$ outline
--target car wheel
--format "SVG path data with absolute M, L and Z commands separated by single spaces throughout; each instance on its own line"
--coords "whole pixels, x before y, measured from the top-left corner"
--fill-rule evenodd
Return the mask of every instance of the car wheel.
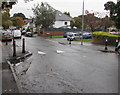
M 21 37 L 18 38 L 21 39 Z

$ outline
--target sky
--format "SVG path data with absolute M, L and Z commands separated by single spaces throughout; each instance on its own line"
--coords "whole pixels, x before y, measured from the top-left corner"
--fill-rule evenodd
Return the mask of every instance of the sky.
M 40 2 L 46 2 L 53 7 L 53 8 L 62 12 L 70 12 L 70 14 L 72 17 L 76 17 L 82 14 L 83 2 L 83 0 L 35 0 L 25 3 L 24 0 L 18 0 L 18 2 L 15 6 L 14 4 L 13 7 L 10 11 L 10 15 L 13 16 L 14 13 L 22 13 L 27 17 L 29 18 L 34 16 L 33 15 L 32 8 L 35 6 L 33 5 L 40 4 L 42 3 Z M 85 9 L 83 10 L 88 10 L 90 12 L 96 12 L 94 13 L 99 12 L 100 14 L 98 15 L 103 16 L 103 14 L 107 13 L 109 13 L 105 11 L 104 8 L 104 4 L 109 1 L 112 1 L 116 3 L 118 1 L 116 0 L 84 0 L 84 7 Z

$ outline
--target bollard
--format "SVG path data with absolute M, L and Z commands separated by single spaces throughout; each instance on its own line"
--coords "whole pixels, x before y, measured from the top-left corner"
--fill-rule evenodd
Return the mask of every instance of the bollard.
M 107 38 L 105 41 L 106 41 L 105 46 L 105 47 L 106 52 L 108 50 L 107 46 L 108 42 Z
M 16 41 L 13 41 L 13 57 L 17 56 L 16 55 Z
M 71 39 L 69 39 L 69 44 L 71 44 Z
M 117 51 L 118 41 L 119 40 L 116 40 L 115 51 Z
M 22 49 L 22 53 L 25 53 L 25 39 L 23 37 L 23 42 Z
M 7 36 L 6 38 L 6 45 L 8 45 Z

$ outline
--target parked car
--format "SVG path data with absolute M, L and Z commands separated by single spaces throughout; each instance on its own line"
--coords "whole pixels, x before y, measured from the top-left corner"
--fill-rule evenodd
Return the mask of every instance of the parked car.
M 64 38 L 65 38 L 69 35 L 73 33 L 74 32 L 67 32 L 63 34 Z
M 119 40 L 116 50 L 120 55 L 120 41 Z
M 13 37 L 13 36 L 11 32 L 5 31 L 3 30 L 1 33 L 1 40 L 3 41 L 7 41 L 5 40 L 9 41 L 8 40 L 12 41 Z
M 32 37 L 33 35 L 33 33 L 31 32 L 27 32 L 26 31 L 25 36 Z
M 77 33 L 73 33 L 67 36 L 67 40 L 70 41 L 71 39 L 71 41 L 75 40 L 80 39 L 80 35 Z
M 26 30 L 23 30 L 21 32 L 23 36 L 26 32 Z
M 80 35 L 81 37 L 82 33 L 83 32 L 77 32 L 79 36 Z
M 67 29 L 71 29 L 71 26 L 62 26 L 58 28 Z
M 92 33 L 86 32 L 84 32 L 83 35 L 83 39 L 93 38 L 92 37 Z
M 20 40 L 22 35 L 20 30 L 18 29 L 17 29 L 12 31 L 14 39 L 15 38 L 20 38 Z

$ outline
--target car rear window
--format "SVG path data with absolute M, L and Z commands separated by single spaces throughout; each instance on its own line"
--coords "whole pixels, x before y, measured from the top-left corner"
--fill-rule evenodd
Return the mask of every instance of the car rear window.
M 11 33 L 9 32 L 5 32 L 1 34 L 5 35 L 11 35 Z

